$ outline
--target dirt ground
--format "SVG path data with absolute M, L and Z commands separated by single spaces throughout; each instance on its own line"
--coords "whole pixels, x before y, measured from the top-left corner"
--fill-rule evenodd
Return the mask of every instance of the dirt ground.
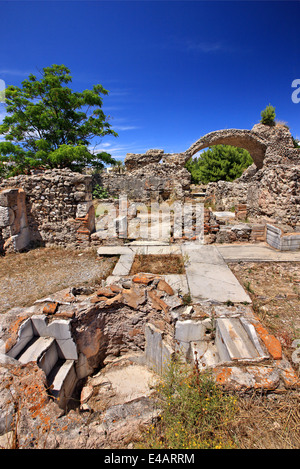
M 96 286 L 111 273 L 118 258 L 98 258 L 95 250 L 80 251 L 57 248 L 39 248 L 23 254 L 11 254 L 0 258 L 0 314 L 13 307 L 31 305 L 36 300 L 68 287 L 89 286 Z M 300 263 L 238 263 L 228 265 L 252 298 L 255 312 L 265 327 L 280 340 L 286 357 L 290 359 L 292 351 L 291 344 L 293 340 L 300 338 Z M 300 449 L 300 393 L 296 389 L 279 394 L 273 393 L 265 395 L 256 394 L 238 397 L 239 410 L 231 426 L 231 436 L 236 442 L 236 447 L 244 449 Z M 150 266 L 144 263 L 145 259 L 136 259 L 135 270 L 160 273 L 173 268 L 177 274 L 181 264 L 176 261 L 166 263 L 166 256 L 159 256 L 163 259 L 153 259 Z
M 21 307 L 31 305 L 37 300 L 68 287 L 91 286 L 99 284 L 102 279 L 107 277 L 112 272 L 113 268 L 117 261 L 117 257 L 112 258 L 100 259 L 97 255 L 96 250 L 91 249 L 83 251 L 59 248 L 40 248 L 22 253 L 12 253 L 0 258 L 0 313 L 4 313 L 11 308 L 17 306 Z
M 141 272 L 145 272 L 155 274 L 165 275 L 170 274 L 185 274 L 184 262 L 181 255 L 136 255 L 129 275 L 133 275 Z
M 291 347 L 293 340 L 300 339 L 300 263 L 282 262 L 277 263 L 270 262 L 266 263 L 247 263 L 229 264 L 230 268 L 252 299 L 254 311 L 268 330 L 279 339 L 283 348 L 285 354 L 289 359 L 292 350 Z
M 300 338 L 300 263 L 283 263 L 246 263 L 230 264 L 229 266 L 251 297 L 254 311 L 264 326 L 280 340 L 284 354 L 291 362 L 291 355 L 294 349 L 290 346 L 294 340 Z M 300 449 L 300 392 L 296 390 L 291 390 L 281 394 L 272 393 L 268 395 L 256 395 L 240 397 L 239 402 L 239 412 L 236 419 L 233 423 L 232 431 L 238 440 L 238 447 L 248 449 Z M 295 370 L 300 378 L 299 368 L 295 366 Z

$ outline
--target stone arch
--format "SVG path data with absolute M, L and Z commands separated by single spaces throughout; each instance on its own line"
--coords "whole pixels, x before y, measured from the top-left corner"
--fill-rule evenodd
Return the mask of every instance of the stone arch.
M 210 146 L 221 144 L 230 145 L 246 149 L 250 154 L 254 163 L 258 169 L 262 168 L 266 150 L 268 145 L 266 141 L 250 130 L 229 129 L 225 129 L 212 132 L 205 135 L 195 142 L 185 153 L 185 163 L 194 155 L 201 150 Z

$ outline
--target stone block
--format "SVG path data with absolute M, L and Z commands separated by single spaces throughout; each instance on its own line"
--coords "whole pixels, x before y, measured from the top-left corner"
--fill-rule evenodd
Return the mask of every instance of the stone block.
M 133 253 L 131 254 L 122 254 L 120 257 L 118 262 L 113 271 L 112 275 L 117 276 L 124 276 L 129 275 L 133 261 L 134 261 L 134 255 Z
M 145 347 L 145 364 L 156 372 L 162 374 L 167 368 L 172 357 L 174 352 L 171 346 L 163 340 L 163 332 L 152 324 L 146 324 L 145 331 L 146 346 Z
M 266 358 L 265 355 L 261 356 L 258 351 L 239 318 L 217 318 L 216 323 L 216 344 L 221 361 L 251 360 L 256 361 L 257 359 Z
M 47 349 L 40 357 L 37 362 L 39 367 L 45 372 L 46 376 L 48 376 L 58 360 L 58 351 L 57 349 L 55 340 L 53 338 L 50 345 Z
M 132 249 L 130 247 L 124 246 L 102 246 L 98 248 L 97 253 L 100 256 L 115 256 L 127 254 L 128 255 L 132 255 L 133 253 Z
M 55 339 L 48 337 L 39 337 L 27 348 L 22 352 L 18 359 L 23 365 L 32 361 L 38 362 L 39 358 L 42 357 L 53 344 L 55 341 Z
M 24 249 L 30 244 L 31 240 L 31 235 L 30 230 L 27 226 L 21 230 L 21 232 L 11 237 L 11 240 L 15 251 L 20 251 Z
M 31 317 L 31 321 L 34 335 L 39 336 L 47 336 L 47 329 L 48 323 L 47 319 L 45 315 L 34 315 Z
M 87 214 L 90 208 L 93 204 L 92 201 L 87 201 L 89 202 L 84 202 L 78 203 L 76 213 L 76 218 L 84 218 Z
M 175 329 L 175 339 L 181 342 L 189 343 L 193 341 L 197 341 L 204 340 L 205 336 L 206 327 L 202 323 L 201 321 L 185 320 L 187 321 L 177 321 Z
M 77 382 L 77 377 L 73 360 L 67 360 L 59 369 L 51 385 L 51 393 L 57 400 L 59 407 L 63 409 L 65 408 L 68 401 L 73 392 Z
M 19 189 L 6 189 L 2 191 L 0 191 L 0 206 L 7 207 L 12 207 L 16 205 L 18 205 L 17 204 Z
M 12 225 L 15 219 L 14 211 L 9 207 L 6 207 L 0 206 L 0 228 L 4 228 Z
M 7 352 L 7 355 L 13 358 L 16 358 L 26 346 L 34 336 L 34 332 L 32 326 L 31 320 L 29 319 L 28 319 L 22 323 L 20 327 L 18 332 L 18 336 L 16 344 Z

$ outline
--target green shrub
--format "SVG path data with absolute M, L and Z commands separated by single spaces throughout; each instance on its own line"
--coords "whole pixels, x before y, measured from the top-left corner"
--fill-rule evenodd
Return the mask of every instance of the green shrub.
M 109 198 L 109 194 L 106 188 L 104 188 L 98 184 L 97 183 L 94 189 L 92 194 L 94 199 L 105 199 Z
M 275 108 L 269 104 L 262 112 L 261 110 L 261 120 L 260 122 L 265 125 L 272 126 L 276 125 L 275 120 L 276 115 L 275 112 Z
M 250 166 L 253 162 L 252 158 L 247 150 L 228 145 L 216 145 L 211 147 L 207 150 L 201 153 L 199 157 L 192 158 L 186 163 L 186 167 L 191 174 L 192 182 L 196 184 L 202 183 L 206 184 L 210 182 L 215 182 L 220 180 L 229 181 L 233 181 L 242 175 L 244 170 Z
M 235 444 L 228 432 L 229 425 L 237 411 L 236 398 L 230 395 L 226 395 L 213 379 L 208 372 L 200 372 L 198 367 L 182 363 L 178 354 L 176 359 L 171 362 L 165 375 L 157 386 L 157 404 L 161 412 L 161 417 L 159 422 L 148 430 L 141 447 L 153 449 L 226 449 L 235 448 Z

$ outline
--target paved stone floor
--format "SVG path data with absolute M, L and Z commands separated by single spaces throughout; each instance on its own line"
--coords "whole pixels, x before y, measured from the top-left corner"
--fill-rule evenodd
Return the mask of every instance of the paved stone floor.
M 135 254 L 182 254 L 185 266 L 185 275 L 164 275 L 165 280 L 177 292 L 189 296 L 191 317 L 176 321 L 175 338 L 188 359 L 200 358 L 200 366 L 212 367 L 217 381 L 223 385 L 237 389 L 254 388 L 273 390 L 277 388 L 283 383 L 284 387 L 299 386 L 299 381 L 289 362 L 283 357 L 280 342 L 260 324 L 251 307 L 251 299 L 227 265 L 227 262 L 290 262 L 300 261 L 300 252 L 279 252 L 263 244 L 257 245 L 204 245 L 193 243 L 187 243 L 180 245 L 169 245 L 165 242 L 140 242 L 136 241 L 126 246 L 102 247 L 98 250 L 99 255 L 114 255 L 119 254 L 120 258 L 111 276 L 107 278 L 108 285 L 118 281 L 123 276 L 129 276 Z M 209 341 L 209 329 L 214 329 L 213 339 Z M 196 309 L 200 307 L 202 311 L 199 316 Z M 208 315 L 201 317 L 205 308 Z

